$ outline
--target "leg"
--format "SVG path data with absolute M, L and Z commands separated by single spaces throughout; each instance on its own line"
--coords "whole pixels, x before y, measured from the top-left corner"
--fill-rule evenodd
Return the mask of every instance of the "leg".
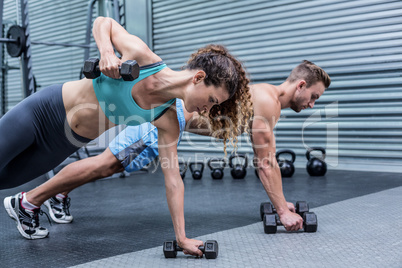
M 65 110 L 62 98 L 62 85 L 54 85 L 46 88 L 25 99 L 19 104 L 7 113 L 0 121 L 0 189 L 12 188 L 27 182 L 47 172 L 56 166 L 81 146 L 91 140 L 82 137 L 78 137 L 83 141 L 79 147 L 71 143 L 66 136 L 65 121 L 66 117 Z
M 0 178 L 7 180 L 2 183 L 0 188 L 10 188 L 18 186 L 38 177 L 44 174 L 61 163 L 78 148 L 71 146 L 59 146 L 63 148 L 54 148 L 55 153 L 51 153 L 49 147 L 42 144 L 37 144 L 36 142 L 31 145 L 16 157 L 9 162 L 0 172 Z M 60 140 L 60 144 L 62 144 L 63 140 Z
M 102 154 L 74 162 L 65 167 L 57 174 L 53 178 L 27 193 L 27 200 L 38 207 L 42 205 L 45 201 L 59 193 L 68 192 L 86 183 L 112 175 L 123 170 L 123 168 L 121 164 L 108 148 L 102 153 Z
M 2 118 L 0 123 L 1 127 L 0 146 L 0 189 L 11 188 L 20 185 L 33 179 L 47 172 L 56 166 L 81 146 L 90 141 L 73 133 L 74 138 L 83 144 L 81 145 L 72 144 L 66 135 L 65 120 L 66 119 L 65 110 L 62 98 L 62 85 L 55 85 L 44 89 L 25 99 Z M 40 209 L 35 207 L 24 199 L 24 195 L 20 193 L 4 198 L 4 206 L 9 216 L 17 222 L 17 227 L 22 236 L 28 239 L 35 239 L 47 237 L 48 233 L 46 229 L 39 226 L 39 217 Z
M 94 180 L 112 175 L 123 170 L 132 171 L 139 170 L 155 158 L 157 149 L 156 138 L 156 128 L 150 124 L 146 124 L 136 127 L 128 127 L 123 131 L 110 143 L 108 148 L 101 154 L 95 157 L 87 158 L 73 163 L 61 170 L 58 174 L 42 185 L 26 194 L 27 201 L 38 207 L 43 204 L 47 207 L 52 220 L 58 223 L 69 223 L 74 219 L 69 212 L 69 206 L 70 198 L 67 198 L 68 193 L 75 188 Z
M 125 169 L 129 171 L 139 170 L 154 159 L 157 155 L 157 129 L 149 123 L 140 126 L 132 127 L 128 127 L 123 131 L 110 143 L 108 148 L 100 155 L 83 159 L 72 163 L 64 168 L 57 174 L 49 180 L 26 194 L 27 199 L 30 203 L 39 207 L 48 199 L 60 193 L 66 195 L 72 190 L 86 183 L 112 175 Z
M 11 180 L 15 179 L 6 172 L 7 166 L 13 159 L 26 150 L 34 143 L 36 131 L 34 123 L 36 119 L 32 108 L 36 98 L 35 93 L 32 97 L 25 99 L 3 116 L 0 120 L 0 189 L 9 188 L 14 184 Z

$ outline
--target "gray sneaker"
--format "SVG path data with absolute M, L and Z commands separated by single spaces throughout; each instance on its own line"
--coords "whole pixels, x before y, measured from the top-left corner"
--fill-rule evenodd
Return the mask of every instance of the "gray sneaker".
M 39 239 L 47 237 L 49 233 L 47 229 L 39 225 L 39 215 L 42 215 L 43 212 L 39 208 L 32 211 L 27 209 L 25 209 L 21 206 L 22 194 L 23 193 L 19 193 L 14 196 L 9 196 L 4 199 L 4 206 L 8 214 L 12 219 L 16 221 L 17 228 L 21 235 L 27 239 Z
M 70 213 L 69 211 L 70 203 L 70 199 L 71 198 L 67 197 L 63 199 L 55 196 L 56 197 L 52 197 L 46 201 L 44 203 L 48 210 L 51 218 L 54 222 L 59 223 L 70 223 L 73 221 L 73 217 Z

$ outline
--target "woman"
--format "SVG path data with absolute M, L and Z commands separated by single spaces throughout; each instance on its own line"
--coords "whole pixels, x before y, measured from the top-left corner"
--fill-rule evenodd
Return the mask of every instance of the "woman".
M 25 99 L 0 119 L 0 189 L 15 187 L 31 180 L 55 167 L 76 150 L 108 129 L 118 124 L 137 125 L 146 122 L 152 122 L 158 129 L 159 152 L 165 178 L 166 194 L 178 243 L 186 253 L 194 255 L 203 255 L 198 248 L 203 242 L 186 238 L 184 227 L 183 203 L 184 193 L 184 186 L 179 173 L 176 144 L 180 133 L 177 117 L 174 107 L 176 98 L 182 99 L 185 107 L 189 112 L 209 113 L 212 129 L 216 137 L 231 141 L 237 136 L 238 130 L 251 115 L 251 104 L 247 78 L 241 64 L 222 46 L 211 45 L 200 49 L 190 57 L 185 69 L 181 71 L 174 71 L 168 68 L 157 55 L 150 50 L 138 37 L 131 35 L 115 21 L 109 18 L 98 17 L 94 22 L 93 35 L 99 49 L 101 59 L 99 64 L 102 75 L 94 80 L 83 79 L 49 87 Z M 25 196 L 21 194 L 4 199 L 4 204 L 10 216 L 16 220 L 20 231 L 30 237 L 45 235 L 35 228 L 37 216 L 35 210 L 24 210 L 31 220 L 26 226 L 19 216 L 19 207 Z M 120 78 L 118 67 L 123 61 L 135 59 L 141 67 L 139 79 L 130 82 L 123 82 Z M 122 58 L 115 56 L 114 49 L 118 51 Z M 242 120 L 237 117 L 241 112 Z

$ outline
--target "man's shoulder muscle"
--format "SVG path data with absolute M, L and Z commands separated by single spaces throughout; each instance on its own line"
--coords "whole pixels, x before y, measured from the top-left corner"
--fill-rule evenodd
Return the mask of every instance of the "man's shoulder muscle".
M 253 86 L 253 97 L 254 115 L 254 119 L 266 121 L 270 122 L 270 124 L 275 124 L 278 120 L 280 115 L 281 107 L 280 103 L 275 91 L 273 90 L 273 86 L 269 84 L 257 84 Z

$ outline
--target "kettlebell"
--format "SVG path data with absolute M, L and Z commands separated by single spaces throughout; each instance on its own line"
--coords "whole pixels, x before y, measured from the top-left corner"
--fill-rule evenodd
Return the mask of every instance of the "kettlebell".
M 248 164 L 248 159 L 246 155 L 244 154 L 234 154 L 236 155 L 231 155 L 229 158 L 229 165 L 232 169 L 231 172 L 232 177 L 235 179 L 244 179 L 247 173 L 246 169 Z M 233 164 L 233 159 L 235 158 L 242 158 L 244 159 L 244 163 L 242 165 L 241 163 Z
M 189 167 L 192 174 L 193 179 L 196 180 L 200 180 L 202 177 L 203 172 L 204 168 L 204 163 L 202 162 L 193 162 L 189 164 Z M 199 166 L 202 168 L 200 169 L 195 169 L 194 165 L 195 166 Z
M 207 162 L 208 166 L 211 170 L 211 175 L 213 179 L 218 180 L 222 179 L 224 174 L 223 170 L 226 166 L 226 162 L 225 159 L 221 158 L 220 159 L 218 158 L 212 159 L 212 158 Z M 218 166 L 219 167 L 214 167 L 214 162 L 216 166 L 217 164 Z
M 179 161 L 179 167 L 181 178 L 184 179 L 186 174 L 186 172 L 188 168 L 188 164 L 185 162 L 183 162 Z
M 296 158 L 296 154 L 291 150 L 279 150 L 276 154 L 276 159 L 278 163 L 282 177 L 292 177 L 295 171 L 294 163 Z M 279 156 L 285 154 L 290 154 L 291 156 L 291 160 L 280 158 L 281 157 Z
M 325 160 L 326 152 L 324 148 L 320 147 L 312 147 L 307 150 L 306 155 L 307 160 L 308 160 L 306 168 L 310 176 L 323 176 L 325 175 L 327 170 L 327 166 L 324 160 Z M 322 155 L 321 158 L 318 158 L 310 155 L 312 151 L 321 151 Z

